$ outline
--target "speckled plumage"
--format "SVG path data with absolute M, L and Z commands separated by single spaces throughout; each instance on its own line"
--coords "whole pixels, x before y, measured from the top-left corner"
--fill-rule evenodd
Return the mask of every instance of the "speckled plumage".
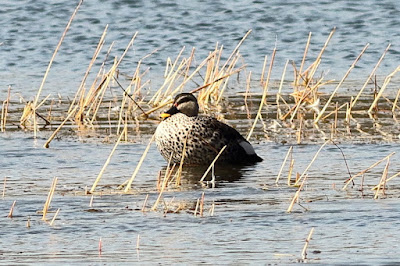
M 257 162 L 263 160 L 257 156 L 252 147 L 235 129 L 223 123 L 212 117 L 197 115 L 198 109 L 197 100 L 190 94 L 179 94 L 176 98 L 173 106 L 167 112 L 170 116 L 162 121 L 157 128 L 155 134 L 155 139 L 159 150 L 162 156 L 168 161 L 171 155 L 171 159 L 172 163 L 180 163 L 184 146 L 186 140 L 186 146 L 184 158 L 184 163 L 196 165 L 210 164 L 221 149 L 227 144 L 227 147 L 218 160 L 218 163 L 237 163 L 244 164 Z M 186 113 L 191 113 L 192 117 L 180 112 L 180 107 Z M 192 109 L 192 107 L 197 109 L 194 113 Z

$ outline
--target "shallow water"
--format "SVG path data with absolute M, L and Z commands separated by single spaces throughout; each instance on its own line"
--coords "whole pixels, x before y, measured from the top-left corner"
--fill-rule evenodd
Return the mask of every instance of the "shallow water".
M 296 144 L 297 125 L 277 120 L 277 108 L 274 104 L 279 79 L 287 58 L 300 63 L 309 31 L 313 32 L 309 59 L 315 58 L 333 27 L 337 30 L 323 57 L 320 71 L 329 74 L 326 79 L 340 79 L 366 42 L 372 44 L 334 99 L 340 106 L 358 91 L 388 43 L 393 44 L 378 71 L 378 83 L 397 66 L 400 59 L 399 4 L 395 1 L 364 1 L 359 3 L 343 1 L 314 1 L 307 3 L 268 1 L 214 2 L 118 1 L 85 1 L 71 27 L 52 67 L 42 95 L 53 94 L 40 111 L 43 116 L 50 108 L 55 119 L 51 125 L 41 129 L 36 140 L 30 131 L 24 132 L 18 127 L 24 103 L 20 96 L 29 100 L 35 95 L 59 38 L 76 4 L 72 1 L 2 1 L 0 37 L 0 100 L 7 98 L 7 87 L 11 84 L 11 100 L 6 131 L 0 134 L 0 180 L 6 176 L 5 196 L 0 203 L 0 260 L 5 264 L 55 263 L 112 264 L 118 263 L 187 264 L 287 264 L 301 261 L 301 252 L 311 227 L 315 229 L 308 248 L 307 262 L 319 264 L 396 264 L 400 262 L 398 238 L 400 182 L 397 177 L 387 183 L 385 194 L 376 199 L 371 188 L 380 182 L 386 161 L 364 175 L 364 179 L 356 178 L 354 185 L 342 190 L 345 180 L 361 171 L 393 152 L 388 169 L 388 177 L 399 172 L 399 124 L 390 112 L 391 106 L 385 100 L 379 101 L 379 112 L 372 119 L 364 112 L 371 103 L 373 86 L 368 86 L 349 124 L 343 123 L 345 110 L 338 111 L 339 125 L 331 132 L 332 116 L 315 128 L 310 112 L 305 115 L 301 144 Z M 93 197 L 93 206 L 89 206 L 91 196 L 84 193 L 93 183 L 114 145 L 118 118 L 116 114 L 108 120 L 108 102 L 102 108 L 93 130 L 76 134 L 76 126 L 68 122 L 48 149 L 41 148 L 66 113 L 70 99 L 75 94 L 106 24 L 110 24 L 105 47 L 116 41 L 109 64 L 114 56 L 120 56 L 135 31 L 140 33 L 119 69 L 130 76 L 138 60 L 157 49 L 157 53 L 143 60 L 143 68 L 151 67 L 146 77 L 152 82 L 143 90 L 153 92 L 162 84 L 166 58 L 174 58 L 184 45 L 186 56 L 195 46 L 197 64 L 219 43 L 224 45 L 226 58 L 249 28 L 254 30 L 240 49 L 248 71 L 254 72 L 254 81 L 259 79 L 265 54 L 269 56 L 276 42 L 277 50 L 268 104 L 262 114 L 264 122 L 257 125 L 251 140 L 257 152 L 265 160 L 257 165 L 231 169 L 215 167 L 216 185 L 197 183 L 204 169 L 184 169 L 181 187 L 170 185 L 163 195 L 164 200 L 155 211 L 150 210 L 158 197 L 157 180 L 160 171 L 164 172 L 167 164 L 152 145 L 129 194 L 122 193 L 118 186 L 130 178 L 157 124 L 155 120 L 140 121 L 140 126 L 129 128 L 128 141 L 119 145 L 106 170 Z M 207 110 L 238 129 L 245 136 L 254 120 L 247 118 L 248 110 L 254 118 L 260 101 L 259 81 L 248 100 L 249 110 L 243 107 L 243 85 L 231 85 L 219 110 Z M 293 153 L 294 165 L 292 177 L 304 171 L 324 141 L 332 136 L 342 151 L 328 143 L 308 170 L 308 178 L 292 213 L 285 213 L 298 187 L 287 186 L 288 164 L 276 186 L 275 181 L 290 145 L 294 145 Z M 41 221 L 41 212 L 54 176 L 59 178 L 48 219 L 52 218 L 56 210 L 61 209 L 53 226 Z M 398 89 L 395 76 L 384 96 L 393 102 Z M 196 202 L 204 193 L 204 217 L 194 216 Z M 325 101 L 337 82 L 322 88 L 321 101 Z M 6 217 L 14 200 L 16 204 L 12 219 Z M 290 81 L 285 83 L 284 90 L 292 91 Z M 110 100 L 110 107 L 118 107 L 120 102 Z M 293 105 L 293 99 L 284 94 L 285 100 Z M 145 212 L 140 211 L 148 194 Z M 103 246 L 99 252 L 99 239 Z M 58 102 L 57 93 L 63 96 Z
M 217 182 L 216 187 L 203 187 L 195 181 L 185 180 L 180 190 L 171 186 L 163 195 L 170 212 L 165 213 L 161 204 L 157 211 L 149 211 L 158 196 L 156 187 L 158 171 L 164 169 L 166 164 L 153 145 L 133 185 L 133 194 L 115 194 L 117 186 L 130 177 L 147 143 L 129 143 L 119 146 L 97 189 L 103 193 L 94 195 L 93 206 L 89 208 L 90 196 L 82 194 L 86 186 L 91 186 L 112 148 L 112 144 L 86 143 L 68 139 L 56 141 L 51 149 L 43 149 L 44 138 L 35 140 L 26 133 L 15 133 L 0 136 L 2 176 L 7 176 L 5 197 L 0 205 L 2 215 L 0 219 L 2 243 L 0 253 L 1 261 L 6 264 L 43 262 L 54 263 L 114 263 L 118 262 L 185 263 L 293 263 L 300 259 L 304 241 L 313 226 L 315 230 L 308 251 L 308 262 L 327 264 L 341 264 L 350 262 L 367 263 L 398 263 L 398 257 L 394 251 L 398 246 L 398 233 L 400 182 L 395 179 L 389 182 L 386 195 L 377 200 L 373 199 L 374 194 L 369 189 L 378 183 L 383 171 L 384 163 L 365 175 L 364 190 L 360 192 L 361 179 L 356 178 L 355 185 L 342 192 L 343 182 L 349 177 L 342 154 L 335 146 L 329 145 L 324 148 L 308 172 L 308 181 L 300 196 L 300 205 L 296 204 L 290 215 L 286 211 L 297 188 L 291 188 L 286 185 L 287 166 L 281 180 L 275 185 L 276 177 L 289 146 L 272 143 L 255 144 L 255 149 L 265 160 L 255 166 L 229 171 L 216 168 Z M 399 152 L 399 144 L 341 145 L 352 176 L 393 151 Z M 61 209 L 53 227 L 41 221 L 40 211 L 43 207 L 53 176 L 59 178 L 51 210 Z M 294 145 L 294 171 L 302 173 L 321 145 Z M 194 216 L 194 206 L 204 191 L 205 196 L 203 217 Z M 391 159 L 388 176 L 398 172 L 399 155 L 395 154 Z M 13 219 L 5 217 L 14 199 L 16 203 Z M 149 197 L 146 212 L 140 212 L 147 193 Z M 136 249 L 137 235 L 140 235 L 140 249 Z M 98 242 L 102 238 L 102 251 L 99 255 Z M 31 221 L 30 229 L 25 226 L 29 216 Z M 213 203 L 215 207 L 214 215 L 209 214 Z M 200 177 L 202 173 L 194 171 L 192 175 Z M 180 205 L 182 210 L 172 214 Z M 234 182 L 223 181 L 233 177 Z M 54 211 L 47 216 L 53 217 Z

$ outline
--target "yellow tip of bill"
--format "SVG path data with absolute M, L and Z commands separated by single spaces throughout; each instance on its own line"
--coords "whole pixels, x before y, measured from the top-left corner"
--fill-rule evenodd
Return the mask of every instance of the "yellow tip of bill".
M 170 114 L 166 113 L 161 113 L 160 117 L 164 119 L 171 116 Z

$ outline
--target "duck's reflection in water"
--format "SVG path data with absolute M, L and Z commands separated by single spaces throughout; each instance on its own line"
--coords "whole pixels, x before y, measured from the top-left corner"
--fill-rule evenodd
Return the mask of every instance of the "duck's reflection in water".
M 251 167 L 247 166 L 235 165 L 217 165 L 212 168 L 207 174 L 203 179 L 203 177 L 209 166 L 191 166 L 187 165 L 183 166 L 180 175 L 179 172 L 179 165 L 175 166 L 168 169 L 167 165 L 160 170 L 159 179 L 160 185 L 167 178 L 169 182 L 192 186 L 195 185 L 205 185 L 214 187 L 215 186 L 222 183 L 233 182 L 239 181 L 246 173 L 246 176 L 250 170 L 251 172 Z

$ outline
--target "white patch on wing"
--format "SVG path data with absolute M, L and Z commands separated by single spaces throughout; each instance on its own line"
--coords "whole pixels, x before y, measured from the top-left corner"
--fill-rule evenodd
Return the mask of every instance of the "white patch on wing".
M 240 142 L 239 140 L 239 145 L 243 148 L 248 155 L 252 155 L 256 154 L 254 149 L 250 143 L 246 141 L 242 140 Z

